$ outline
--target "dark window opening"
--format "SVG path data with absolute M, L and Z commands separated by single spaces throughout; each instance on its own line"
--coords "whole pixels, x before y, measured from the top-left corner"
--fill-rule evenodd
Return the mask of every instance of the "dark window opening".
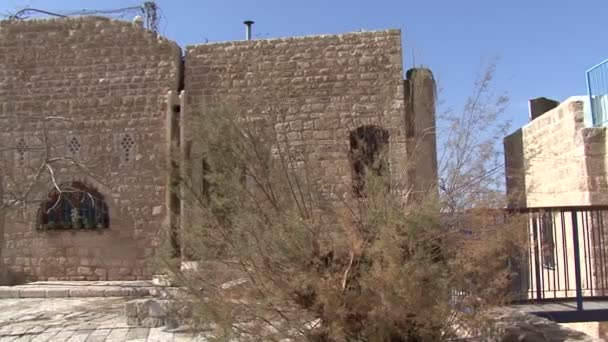
M 170 218 L 170 241 L 172 248 L 172 256 L 177 258 L 181 256 L 181 250 L 182 250 L 179 231 L 181 212 L 181 200 L 178 193 L 180 186 L 180 166 L 178 158 L 171 158 L 170 181 L 172 190 L 170 194 L 169 202 Z M 170 130 L 171 147 L 179 148 L 181 144 L 181 130 L 180 132 L 181 119 L 180 106 L 176 104 L 172 106 Z
M 542 261 L 543 267 L 551 269 L 555 269 L 555 248 L 554 231 L 553 218 L 551 213 L 544 213 L 541 217 L 540 224 L 540 228 L 542 257 Z
M 353 191 L 356 197 L 365 197 L 365 191 L 366 172 L 371 172 L 377 176 L 385 176 L 388 172 L 388 167 L 385 156 L 389 140 L 389 133 L 384 129 L 377 126 L 367 125 L 350 132 L 350 158 L 353 176 Z
M 55 189 L 50 192 L 47 199 L 42 205 L 40 209 L 39 216 L 40 221 L 39 228 L 52 230 L 55 229 L 100 229 L 109 227 L 109 214 L 108 207 L 102 195 L 94 189 L 80 182 L 74 182 L 70 184 L 61 186 L 61 192 Z

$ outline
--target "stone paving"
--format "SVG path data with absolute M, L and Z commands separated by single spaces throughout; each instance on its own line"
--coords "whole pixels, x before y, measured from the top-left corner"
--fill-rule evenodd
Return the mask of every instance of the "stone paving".
M 185 329 L 166 330 L 165 328 L 145 328 L 128 326 L 124 314 L 124 305 L 128 298 L 8 298 L 0 299 L 0 341 L 78 341 L 85 342 L 118 341 L 206 341 L 204 335 L 196 334 Z

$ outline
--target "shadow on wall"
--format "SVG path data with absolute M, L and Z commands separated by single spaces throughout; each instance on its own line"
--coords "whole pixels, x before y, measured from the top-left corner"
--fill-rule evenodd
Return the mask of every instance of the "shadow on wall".
M 509 209 L 525 208 L 527 206 L 526 187 L 526 164 L 524 159 L 523 132 L 521 128 L 512 134 L 504 138 L 503 144 L 504 146 L 505 170 L 507 197 L 507 205 Z M 509 280 L 510 284 L 510 288 L 513 298 L 519 298 L 523 295 L 527 294 L 530 288 L 530 284 L 529 273 L 527 267 L 529 260 L 527 253 L 514 253 L 510 259 L 510 266 L 512 273 Z
M 0 274 L 0 286 L 12 286 L 24 284 L 30 281 L 25 273 L 12 271 L 13 270 L 4 269 Z
M 508 205 L 509 208 L 522 208 L 527 207 L 525 167 L 523 139 L 523 132 L 521 128 L 512 134 L 504 138 L 503 145 L 504 145 L 505 167 L 506 184 Z

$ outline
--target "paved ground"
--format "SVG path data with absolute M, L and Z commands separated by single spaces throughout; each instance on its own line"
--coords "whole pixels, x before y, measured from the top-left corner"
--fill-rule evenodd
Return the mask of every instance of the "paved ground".
M 125 298 L 6 298 L 0 300 L 0 341 L 82 341 L 86 342 L 109 341 L 205 341 L 204 336 L 197 336 L 186 330 L 166 331 L 162 328 L 140 328 L 127 326 L 125 317 L 123 313 Z

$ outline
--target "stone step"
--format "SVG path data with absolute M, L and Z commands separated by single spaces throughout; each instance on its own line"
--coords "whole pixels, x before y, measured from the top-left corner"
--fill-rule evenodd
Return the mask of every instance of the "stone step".
M 43 281 L 14 286 L 0 286 L 0 298 L 72 298 L 95 297 L 130 297 L 137 298 L 153 296 L 162 297 L 166 297 L 170 293 L 175 292 L 176 288 L 154 286 L 151 281 Z
M 172 299 L 146 298 L 142 299 L 133 299 L 125 303 L 124 312 L 129 326 L 153 328 L 164 326 L 169 329 L 173 329 L 181 325 L 186 324 L 192 316 L 192 303 L 182 301 L 178 302 Z

